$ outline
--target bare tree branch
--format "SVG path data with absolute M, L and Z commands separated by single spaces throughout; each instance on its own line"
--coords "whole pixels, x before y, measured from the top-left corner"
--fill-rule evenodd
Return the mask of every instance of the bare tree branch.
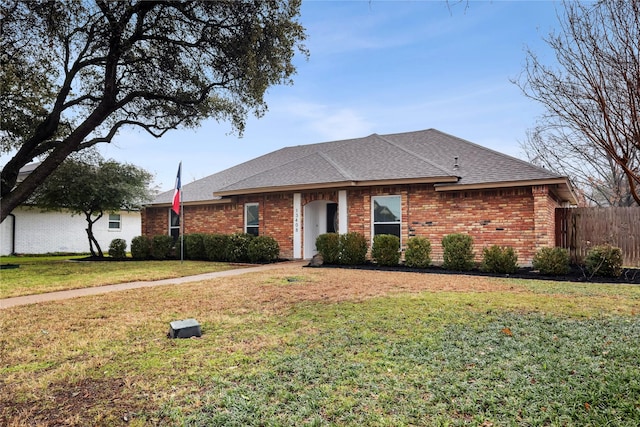
M 564 2 L 564 13 L 559 32 L 550 34 L 545 41 L 555 51 L 557 66 L 542 64 L 533 51 L 528 51 L 525 69 L 516 83 L 526 96 L 541 103 L 546 110 L 523 146 L 531 158 L 544 166 L 569 176 L 590 203 L 612 205 L 640 204 L 640 2 L 619 0 L 603 0 L 595 3 Z

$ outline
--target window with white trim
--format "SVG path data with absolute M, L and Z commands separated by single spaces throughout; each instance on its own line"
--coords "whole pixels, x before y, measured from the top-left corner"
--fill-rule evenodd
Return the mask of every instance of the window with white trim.
M 372 237 L 381 234 L 388 234 L 397 236 L 400 240 L 401 236 L 401 196 L 397 195 L 391 196 L 373 196 L 371 205 L 372 207 Z
M 245 233 L 251 234 L 255 236 L 259 235 L 259 203 L 246 203 L 245 206 Z
M 119 214 L 109 214 L 108 223 L 108 227 L 109 231 L 116 231 L 121 230 L 121 215 Z

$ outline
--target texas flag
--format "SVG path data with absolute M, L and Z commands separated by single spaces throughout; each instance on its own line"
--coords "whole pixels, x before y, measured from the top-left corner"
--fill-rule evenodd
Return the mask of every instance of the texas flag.
M 173 198 L 172 209 L 175 213 L 175 214 L 180 215 L 181 193 L 181 163 L 180 161 L 176 179 L 174 194 Z

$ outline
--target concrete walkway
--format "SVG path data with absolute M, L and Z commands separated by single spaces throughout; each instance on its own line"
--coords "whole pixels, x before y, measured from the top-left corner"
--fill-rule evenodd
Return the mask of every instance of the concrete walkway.
M 142 281 L 76 289 L 16 297 L 0 299 L 0 310 L 18 306 L 27 305 L 50 301 L 69 299 L 78 297 L 102 294 L 110 292 L 140 288 L 167 285 L 173 285 L 222 277 L 235 276 L 248 273 L 269 270 L 284 267 L 293 267 L 306 265 L 309 261 L 292 261 L 290 262 L 276 263 L 229 270 L 175 278 L 165 279 L 154 281 Z

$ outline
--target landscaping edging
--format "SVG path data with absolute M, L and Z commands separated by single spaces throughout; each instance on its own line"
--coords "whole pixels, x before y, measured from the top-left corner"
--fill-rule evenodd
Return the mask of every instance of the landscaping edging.
M 621 276 L 617 278 L 596 276 L 589 277 L 585 271 L 577 267 L 572 267 L 568 274 L 558 276 L 544 275 L 528 267 L 519 268 L 515 273 L 509 274 L 502 274 L 488 273 L 475 269 L 468 271 L 453 271 L 444 269 L 438 266 L 434 266 L 426 268 L 410 268 L 402 265 L 394 266 L 382 266 L 371 263 L 360 265 L 345 265 L 325 264 L 315 267 L 308 265 L 305 267 L 314 268 L 334 268 L 387 271 L 408 272 L 426 274 L 446 274 L 467 275 L 491 277 L 555 281 L 592 283 L 607 284 L 623 284 L 640 285 L 640 269 L 636 268 L 624 268 Z

